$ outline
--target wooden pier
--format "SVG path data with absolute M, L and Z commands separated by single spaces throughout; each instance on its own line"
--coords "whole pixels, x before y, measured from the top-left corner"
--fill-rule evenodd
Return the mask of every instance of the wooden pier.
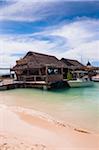
M 69 87 L 69 86 L 66 80 L 64 81 L 53 83 L 48 84 L 44 81 L 15 81 L 12 79 L 4 79 L 4 80 L 0 82 L 0 90 L 7 90 L 19 88 L 37 88 L 46 90 L 49 89 L 57 89 L 62 88 Z

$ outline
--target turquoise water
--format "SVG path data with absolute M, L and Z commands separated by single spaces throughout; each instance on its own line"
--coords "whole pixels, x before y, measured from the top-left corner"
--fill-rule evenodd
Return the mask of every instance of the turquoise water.
M 80 88 L 73 88 L 61 90 L 46 91 L 37 89 L 18 89 L 0 92 L 0 103 L 4 103 L 8 105 L 15 106 L 17 105 L 18 106 L 29 108 L 44 112 L 50 115 L 59 120 L 63 121 L 64 123 L 72 125 L 72 126 L 82 128 L 87 130 L 91 132 L 98 132 L 99 134 L 99 83 L 94 83 L 94 86 L 92 87 Z

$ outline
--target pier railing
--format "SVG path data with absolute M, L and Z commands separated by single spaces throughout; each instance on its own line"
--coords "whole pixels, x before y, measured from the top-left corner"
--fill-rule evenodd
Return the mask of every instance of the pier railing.
M 0 82 L 0 86 L 4 86 L 16 84 L 22 84 L 26 83 L 35 84 L 45 84 L 45 81 L 19 81 L 11 79 L 5 79 L 1 81 Z
M 15 83 L 14 82 L 14 80 L 12 79 L 3 79 L 2 81 L 1 79 L 0 86 L 11 84 Z

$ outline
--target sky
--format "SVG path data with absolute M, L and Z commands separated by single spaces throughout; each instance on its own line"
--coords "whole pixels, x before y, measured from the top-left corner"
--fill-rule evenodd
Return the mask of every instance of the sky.
M 28 51 L 32 51 L 51 55 L 55 55 L 57 58 L 61 59 L 62 57 L 72 59 L 76 59 L 85 64 L 89 61 L 95 66 L 99 66 L 99 1 L 91 0 L 34 0 L 0 0 L 0 67 L 11 67 L 15 64 L 16 60 L 22 58 Z

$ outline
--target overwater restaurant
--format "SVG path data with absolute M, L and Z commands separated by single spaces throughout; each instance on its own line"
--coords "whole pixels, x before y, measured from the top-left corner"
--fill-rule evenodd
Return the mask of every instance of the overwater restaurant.
M 45 81 L 47 83 L 51 83 L 59 81 L 62 81 L 63 79 L 63 68 L 66 68 L 67 67 L 64 63 L 60 61 L 54 56 L 47 55 L 34 52 L 29 52 L 21 59 L 16 61 L 16 65 L 12 68 L 13 72 L 14 70 L 17 77 L 17 80 L 20 81 Z

